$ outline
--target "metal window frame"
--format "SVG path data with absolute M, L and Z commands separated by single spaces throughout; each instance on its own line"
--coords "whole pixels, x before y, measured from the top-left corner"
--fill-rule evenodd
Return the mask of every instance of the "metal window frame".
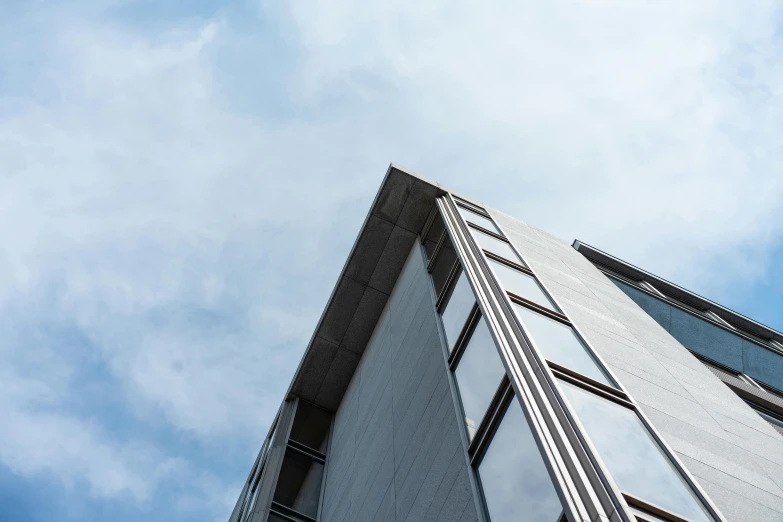
M 575 372 L 567 377 L 589 387 L 590 391 L 633 410 L 653 439 L 681 476 L 710 516 L 718 521 L 726 521 L 721 512 L 696 481 L 627 392 L 608 366 L 594 349 L 578 327 L 569 321 L 571 326 L 602 368 L 618 386 L 623 397 L 596 386 L 596 382 Z M 597 471 L 599 482 L 606 488 L 601 492 L 592 476 L 590 481 L 599 496 L 603 493 L 609 494 L 600 499 L 602 508 L 608 507 L 606 500 L 610 500 L 622 520 L 633 520 L 628 501 L 628 495 L 620 490 L 615 483 L 570 407 L 555 383 L 552 368 L 536 350 L 531 349 L 531 343 L 525 342 L 530 352 L 525 354 L 537 360 L 540 369 L 545 370 L 538 374 L 549 386 L 550 397 L 556 400 L 574 430 L 570 435 L 576 435 L 582 446 L 590 449 L 580 460 L 583 464 L 585 455 Z M 464 227 L 463 234 L 459 239 L 471 239 L 467 243 L 474 251 L 471 260 L 476 262 L 476 267 L 484 280 L 492 273 L 487 262 L 479 256 L 475 256 L 475 251 L 484 252 L 469 233 L 470 224 L 454 209 L 448 219 L 443 217 L 447 229 L 460 226 Z M 442 212 L 448 208 L 450 204 L 456 206 L 453 197 L 448 194 L 438 201 Z M 536 277 L 538 282 L 555 305 L 562 310 L 562 306 L 547 288 L 545 283 Z M 522 262 L 526 264 L 525 259 L 511 242 L 504 238 Z M 678 516 L 660 509 L 662 515 L 668 516 L 670 520 L 676 521 Z M 493 281 L 497 293 L 504 294 L 508 299 L 508 294 L 502 291 L 498 281 Z M 462 250 L 465 245 L 458 245 L 453 240 L 455 249 Z M 519 328 L 525 340 L 527 339 L 523 329 Z M 502 232 L 502 228 L 493 220 L 498 229 Z M 535 270 L 529 270 L 535 277 Z M 557 370 L 563 374 L 562 367 Z M 490 324 L 490 330 L 496 325 Z

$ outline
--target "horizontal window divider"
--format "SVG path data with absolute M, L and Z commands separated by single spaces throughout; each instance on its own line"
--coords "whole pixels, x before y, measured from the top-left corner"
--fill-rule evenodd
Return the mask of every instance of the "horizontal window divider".
M 293 440 L 288 440 L 288 447 L 293 450 L 317 461 L 324 463 L 326 458 L 325 455 L 303 444 L 297 442 Z
M 270 512 L 292 522 L 317 522 L 316 519 L 303 514 L 293 509 L 283 505 L 277 502 L 273 501 L 271 507 Z
M 506 406 L 514 395 L 507 373 L 502 379 L 496 391 L 485 415 L 478 427 L 475 435 L 468 448 L 468 452 L 470 457 L 471 465 L 477 468 L 485 449 L 491 441 L 491 437 L 495 429 L 501 420 Z
M 506 237 L 495 232 L 489 230 L 466 220 L 468 226 L 493 237 L 503 242 L 510 243 Z
M 552 370 L 569 376 L 575 379 L 579 379 L 592 386 L 598 388 L 603 391 L 617 396 L 619 398 L 630 403 L 631 401 L 626 393 L 620 390 L 601 382 L 595 380 L 571 369 L 554 362 L 547 359 L 546 362 Z
M 452 267 L 440 295 L 437 297 L 436 310 L 439 314 L 442 312 L 448 296 L 453 289 L 452 287 L 461 269 L 459 261 L 457 260 Z
M 477 303 L 475 303 L 463 328 L 453 348 L 448 360 L 449 368 L 452 372 L 456 367 L 467 346 L 469 339 L 479 320 L 481 320 L 481 312 Z
M 535 278 L 535 275 L 530 268 L 515 262 L 511 261 L 491 252 L 484 250 L 484 253 L 486 257 L 495 261 L 506 265 L 522 272 Z
M 623 394 L 622 396 L 613 392 L 606 391 L 604 386 L 598 386 L 602 384 L 570 370 L 567 373 L 552 367 L 552 363 L 547 361 L 554 376 L 614 402 L 630 409 L 636 410 L 636 406 Z
M 572 328 L 573 325 L 569 319 L 564 315 L 531 301 L 517 295 L 511 292 L 507 292 L 509 299 L 513 302 L 531 309 L 563 324 Z
M 452 194 L 455 203 L 459 206 L 467 209 L 474 212 L 481 214 L 485 217 L 491 218 L 485 209 L 467 201 L 460 198 Z
M 649 513 L 654 516 L 659 517 L 672 522 L 691 522 L 690 519 L 684 518 L 661 507 L 634 496 L 623 491 L 623 496 L 628 504 L 641 510 Z
M 443 245 L 448 234 L 446 230 L 444 229 L 430 258 L 427 267 L 427 271 L 430 272 L 441 249 Z

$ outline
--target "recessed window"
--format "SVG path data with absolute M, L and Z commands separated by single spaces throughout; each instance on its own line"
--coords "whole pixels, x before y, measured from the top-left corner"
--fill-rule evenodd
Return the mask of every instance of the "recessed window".
M 475 298 L 466 274 L 462 269 L 459 275 L 441 315 L 449 352 L 453 349 L 456 342 L 466 323 L 471 311 L 476 303 Z
M 324 464 L 289 447 L 285 453 L 273 500 L 280 504 L 312 518 L 317 516 L 318 507 L 324 468 Z
M 439 211 L 435 216 L 431 225 L 423 241 L 428 262 L 431 257 L 445 229 L 445 225 Z
M 683 478 L 666 455 L 662 451 L 636 413 L 632 410 L 598 396 L 579 387 L 561 380 L 560 385 L 566 398 L 578 417 L 587 434 L 620 490 L 695 522 L 710 522 L 711 520 Z
M 490 519 L 494 522 L 504 522 L 523 519 L 527 522 L 557 522 L 562 512 L 562 507 L 540 452 L 521 407 L 513 397 L 478 467 L 478 472 Z
M 524 328 L 545 359 L 570 369 L 594 380 L 610 386 L 614 386 L 573 329 L 567 325 L 538 313 L 524 306 L 514 303 L 515 310 L 522 323 Z
M 500 231 L 491 219 L 467 209 L 458 205 L 457 207 L 460 213 L 465 220 L 497 234 L 501 234 Z
M 508 242 L 496 238 L 473 228 L 471 228 L 471 232 L 478 244 L 483 249 L 515 263 L 523 264 Z
M 469 439 L 473 438 L 503 378 L 505 371 L 493 339 L 483 317 L 480 317 L 459 360 L 455 373 L 464 412 Z
M 534 277 L 500 262 L 496 261 L 492 259 L 488 259 L 490 265 L 504 289 L 509 292 L 547 308 L 553 310 L 558 310 L 541 288 L 539 284 Z
M 331 414 L 304 401 L 300 400 L 297 407 L 295 417 L 289 438 L 294 441 L 304 445 L 321 453 L 325 453 L 328 436 L 331 423 Z
M 431 273 L 436 295 L 440 295 L 448 279 L 450 273 L 457 259 L 457 255 L 450 238 L 446 236 L 442 246 L 437 254 L 431 269 Z

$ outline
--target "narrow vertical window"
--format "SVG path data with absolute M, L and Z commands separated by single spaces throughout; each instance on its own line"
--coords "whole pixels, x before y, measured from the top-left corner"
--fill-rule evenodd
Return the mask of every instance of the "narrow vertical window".
M 488 259 L 490 265 L 501 285 L 506 291 L 519 297 L 551 310 L 557 311 L 557 307 L 552 302 L 544 292 L 540 285 L 533 276 L 527 274 L 502 262 L 492 259 Z
M 516 398 L 512 398 L 478 466 L 478 473 L 491 522 L 503 522 L 521 520 L 528 522 L 556 522 L 561 518 L 562 506 L 543 459 L 524 414 Z
M 449 352 L 453 350 L 460 334 L 463 330 L 476 301 L 466 274 L 463 269 L 461 271 L 444 307 L 441 316 Z
M 530 309 L 514 303 L 514 308 L 523 325 L 523 327 L 545 359 L 573 370 L 594 380 L 610 386 L 614 385 L 570 326 L 549 318 Z
M 490 332 L 482 316 L 477 322 L 458 361 L 455 375 L 463 408 L 469 439 L 472 440 L 487 410 L 505 375 L 505 371 Z
M 604 463 L 618 486 L 622 491 L 694 522 L 708 522 L 712 520 L 707 514 L 669 458 L 664 454 L 645 426 L 633 410 L 598 396 L 577 386 L 561 380 L 560 387 Z
M 493 236 L 480 231 L 474 228 L 471 228 L 471 233 L 479 245 L 482 249 L 503 258 L 518 264 L 522 264 L 522 262 L 509 243 Z
M 459 205 L 458 204 L 457 208 L 462 217 L 467 221 L 487 230 L 501 235 L 501 232 L 490 218 L 467 209 Z

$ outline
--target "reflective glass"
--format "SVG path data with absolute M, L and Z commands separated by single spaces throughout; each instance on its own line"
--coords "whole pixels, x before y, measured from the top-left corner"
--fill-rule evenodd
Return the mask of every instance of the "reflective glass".
M 427 260 L 429 261 L 440 237 L 445 229 L 445 225 L 439 212 L 434 218 L 433 223 L 432 223 L 424 240 L 425 251 L 427 256 Z
M 615 387 L 607 376 L 571 327 L 533 311 L 526 307 L 514 303 L 514 307 L 518 316 L 522 322 L 525 330 L 537 346 L 544 358 L 600 382 Z
M 620 489 L 632 495 L 696 522 L 707 522 L 711 520 L 682 477 L 655 441 L 634 411 L 614 403 L 567 382 L 560 381 L 561 388 L 611 475 Z
M 461 271 L 446 305 L 442 313 L 442 320 L 449 350 L 449 353 L 452 350 L 464 326 L 475 303 L 475 298 L 469 283 L 467 276 L 464 271 Z
M 484 216 L 471 211 L 460 206 L 457 207 L 460 213 L 465 220 L 481 227 L 495 233 L 501 234 L 501 232 L 490 218 Z
M 304 401 L 300 400 L 297 407 L 295 416 L 290 435 L 290 439 L 325 454 L 328 435 L 331 423 L 331 414 Z
M 449 274 L 455 263 L 457 256 L 450 238 L 446 237 L 442 246 L 438 253 L 431 270 L 431 274 L 436 295 L 440 295 L 447 280 Z
M 288 447 L 286 451 L 277 484 L 273 501 L 311 517 L 315 518 L 317 513 L 324 468 L 323 464 Z
M 495 345 L 485 321 L 482 316 L 478 322 L 459 361 L 455 374 L 463 407 L 468 434 L 471 441 L 491 401 L 500 384 L 505 372 Z
M 528 300 L 552 310 L 557 310 L 557 309 L 538 284 L 534 277 L 496 261 L 488 259 L 490 265 L 504 289 Z
M 511 247 L 509 243 L 506 242 L 472 228 L 471 229 L 471 233 L 481 248 L 497 255 L 503 258 L 522 265 L 522 262 Z
M 519 520 L 527 522 L 557 522 L 562 511 L 562 507 L 543 460 L 522 410 L 516 399 L 513 398 L 478 467 L 478 471 L 491 522 L 509 522 Z

